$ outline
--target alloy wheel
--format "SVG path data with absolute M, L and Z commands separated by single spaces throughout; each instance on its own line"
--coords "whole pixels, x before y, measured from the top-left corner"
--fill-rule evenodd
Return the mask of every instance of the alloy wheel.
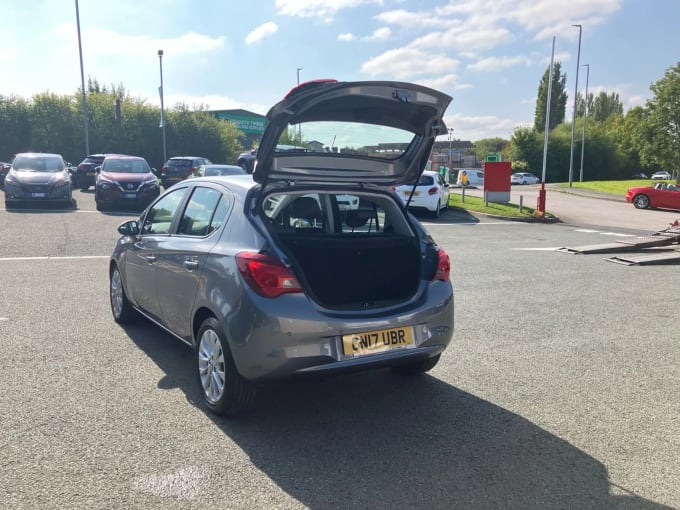
M 217 333 L 212 329 L 206 329 L 200 339 L 198 351 L 198 364 L 200 381 L 206 398 L 210 403 L 214 404 L 218 402 L 222 396 L 225 386 L 225 362 L 224 353 L 220 339 Z

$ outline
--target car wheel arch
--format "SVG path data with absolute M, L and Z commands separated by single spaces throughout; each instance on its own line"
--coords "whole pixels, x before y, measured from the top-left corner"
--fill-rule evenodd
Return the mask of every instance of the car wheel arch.
M 198 345 L 198 334 L 201 327 L 205 320 L 211 317 L 217 319 L 216 315 L 213 311 L 206 307 L 200 307 L 194 314 L 192 323 L 192 327 L 193 345 L 197 347 Z

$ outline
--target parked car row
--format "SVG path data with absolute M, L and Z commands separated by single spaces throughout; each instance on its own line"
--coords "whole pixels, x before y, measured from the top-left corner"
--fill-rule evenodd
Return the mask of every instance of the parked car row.
M 5 188 L 5 203 L 34 202 L 53 202 L 72 203 L 72 189 L 88 190 L 95 187 L 95 200 L 98 211 L 116 206 L 144 208 L 160 194 L 160 184 L 167 188 L 184 179 L 203 176 L 245 174 L 244 169 L 235 165 L 215 165 L 204 157 L 171 157 L 160 171 L 150 167 L 144 158 L 122 154 L 104 153 L 87 155 L 79 165 L 71 166 L 60 154 L 38 153 L 22 153 L 16 155 L 11 163 L 0 162 L 0 187 Z

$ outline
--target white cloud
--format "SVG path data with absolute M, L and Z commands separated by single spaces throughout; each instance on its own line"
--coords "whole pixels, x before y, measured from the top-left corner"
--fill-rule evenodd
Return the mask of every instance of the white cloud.
M 381 75 L 388 76 L 393 76 L 401 79 L 430 74 L 439 74 L 452 71 L 457 67 L 459 61 L 442 54 L 434 54 L 413 48 L 400 48 L 388 51 L 364 63 L 361 69 L 363 73 L 373 76 Z
M 223 48 L 225 44 L 225 37 L 211 37 L 193 32 L 187 33 L 174 38 L 153 38 L 147 35 L 127 35 L 110 30 L 94 28 L 82 32 L 83 48 L 91 55 L 151 54 L 156 53 L 158 49 L 163 49 L 166 54 L 179 55 L 195 55 Z M 70 54 L 77 45 L 77 29 L 73 23 L 63 23 L 54 28 L 53 33 L 56 39 L 63 41 L 64 50 Z
M 283 15 L 299 17 L 317 17 L 329 21 L 339 10 L 350 8 L 355 8 L 367 4 L 373 4 L 382 5 L 382 0 L 276 0 L 275 4 L 279 14 Z
M 392 33 L 390 27 L 383 27 L 375 30 L 370 36 L 366 36 L 363 40 L 374 41 L 385 41 L 389 39 Z
M 499 27 L 492 29 L 477 29 L 473 30 L 466 26 L 458 25 L 445 31 L 437 32 L 432 32 L 413 41 L 410 45 L 415 48 L 427 49 L 462 50 L 469 52 L 474 52 L 491 49 L 502 43 L 507 42 L 511 39 L 511 34 L 509 30 Z
M 457 139 L 475 141 L 484 138 L 501 137 L 499 138 L 509 139 L 512 133 L 517 126 L 522 124 L 526 124 L 526 121 L 517 121 L 505 118 L 501 118 L 496 116 L 471 116 L 460 114 L 454 114 L 443 117 L 447 126 L 454 129 L 454 137 Z
M 353 41 L 357 38 L 351 33 L 340 33 L 342 34 L 338 34 L 337 39 L 339 41 L 347 42 L 352 41 Z
M 416 83 L 438 90 L 459 90 L 471 88 L 472 84 L 460 83 L 459 78 L 456 74 L 448 74 L 439 77 L 427 79 L 420 79 L 416 80 Z
M 228 96 L 216 95 L 217 94 L 199 96 L 197 95 L 173 94 L 164 94 L 164 100 L 166 105 L 174 106 L 179 103 L 185 104 L 191 107 L 200 105 L 204 105 L 210 110 L 244 109 L 258 114 L 265 115 L 269 109 L 271 105 L 268 106 L 256 103 L 246 103 Z M 158 97 L 154 97 L 150 102 L 156 105 L 160 103 Z
M 250 32 L 248 34 L 245 39 L 245 43 L 248 45 L 254 44 L 275 33 L 278 31 L 278 25 L 273 22 L 267 22 L 257 27 Z
M 393 10 L 384 12 L 377 15 L 374 18 L 383 23 L 400 26 L 406 28 L 416 28 L 441 27 L 442 19 L 437 17 L 430 12 L 415 12 L 403 10 Z
M 531 60 L 529 58 L 521 56 L 515 57 L 489 57 L 481 59 L 474 63 L 467 66 L 468 70 L 476 71 L 491 72 L 523 64 L 527 66 L 531 64 Z

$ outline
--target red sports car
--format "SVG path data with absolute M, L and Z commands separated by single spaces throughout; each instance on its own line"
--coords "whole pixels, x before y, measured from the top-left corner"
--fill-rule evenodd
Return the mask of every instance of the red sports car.
M 660 208 L 680 210 L 680 188 L 674 184 L 669 184 L 665 183 L 658 183 L 653 187 L 637 187 L 629 188 L 625 199 L 639 209 L 656 208 Z

